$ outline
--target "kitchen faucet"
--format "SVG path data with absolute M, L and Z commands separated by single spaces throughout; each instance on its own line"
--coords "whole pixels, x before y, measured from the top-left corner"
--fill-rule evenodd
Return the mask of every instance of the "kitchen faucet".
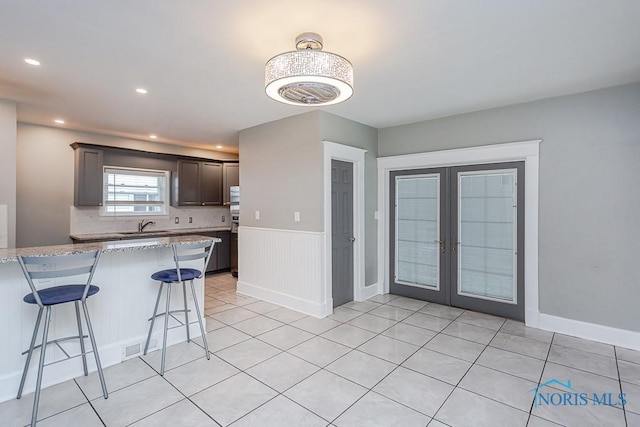
M 143 218 L 138 225 L 138 232 L 143 232 L 143 231 L 147 226 L 156 224 L 155 223 L 155 222 L 150 220 L 146 222 L 145 221 Z

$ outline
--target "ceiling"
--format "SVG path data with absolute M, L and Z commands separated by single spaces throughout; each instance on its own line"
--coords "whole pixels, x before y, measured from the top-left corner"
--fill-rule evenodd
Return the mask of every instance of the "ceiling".
M 189 0 L 81 0 L 1 0 L 0 23 L 0 98 L 17 101 L 19 121 L 54 126 L 53 119 L 62 118 L 67 122 L 61 127 L 143 139 L 157 133 L 157 141 L 212 148 L 219 144 L 229 151 L 237 150 L 238 130 L 308 111 L 308 107 L 287 106 L 271 100 L 264 93 L 264 63 L 274 55 L 294 49 L 294 38 L 306 30 L 322 34 L 326 50 L 346 57 L 354 64 L 354 97 L 342 104 L 323 108 L 331 113 L 378 128 L 640 81 L 640 0 L 327 0 L 307 2 L 287 0 Z M 26 57 L 36 58 L 43 64 L 37 68 L 23 63 Z M 138 86 L 148 89 L 146 96 L 135 93 Z

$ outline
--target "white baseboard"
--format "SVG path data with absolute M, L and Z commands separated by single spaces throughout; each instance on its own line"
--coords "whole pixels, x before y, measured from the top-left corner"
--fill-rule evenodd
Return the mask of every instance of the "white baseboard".
M 373 283 L 375 284 L 368 285 L 362 288 L 357 289 L 359 295 L 356 295 L 355 298 L 356 301 L 364 301 L 374 296 L 379 294 L 380 287 L 378 283 Z
M 319 303 L 293 296 L 238 280 L 237 285 L 237 293 L 256 298 L 269 302 L 316 317 L 321 318 L 330 314 L 332 304 L 330 300 L 323 303 Z
M 640 332 L 631 331 L 575 320 L 560 317 L 542 313 L 539 313 L 539 328 L 541 329 L 573 336 L 640 351 Z

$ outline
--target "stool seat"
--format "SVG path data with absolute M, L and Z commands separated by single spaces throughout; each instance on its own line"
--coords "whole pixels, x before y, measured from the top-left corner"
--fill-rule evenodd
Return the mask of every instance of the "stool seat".
M 41 301 L 44 306 L 48 306 L 75 301 L 81 301 L 84 291 L 86 285 L 75 284 L 52 287 L 38 291 Z M 24 302 L 31 304 L 37 304 L 34 294 L 30 293 L 23 298 Z M 99 286 L 90 285 L 87 295 L 87 297 L 96 294 L 99 290 Z
M 180 281 L 178 277 L 177 269 L 168 269 L 166 270 L 158 271 L 151 276 L 152 280 L 154 280 L 166 283 L 176 283 Z M 202 273 L 200 270 L 189 268 L 180 268 L 180 276 L 183 281 L 187 281 L 195 279 L 201 277 Z

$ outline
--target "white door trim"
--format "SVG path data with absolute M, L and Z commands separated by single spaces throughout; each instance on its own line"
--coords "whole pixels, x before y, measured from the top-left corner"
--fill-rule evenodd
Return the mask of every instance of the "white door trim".
M 333 305 L 332 296 L 332 263 L 331 208 L 331 160 L 338 160 L 353 163 L 353 227 L 355 240 L 354 245 L 354 276 L 353 280 L 354 286 L 354 300 L 359 301 L 365 299 L 363 295 L 365 276 L 365 267 L 364 262 L 365 258 L 364 205 L 364 179 L 365 157 L 366 150 L 329 141 L 323 141 L 324 147 L 324 203 L 325 259 L 324 287 L 322 297 L 330 311 L 327 315 L 331 313 Z
M 539 196 L 539 145 L 543 140 L 534 140 L 431 152 L 378 158 L 378 235 L 383 236 L 382 243 L 378 245 L 378 273 L 379 293 L 389 293 L 389 226 L 387 222 L 389 206 L 389 171 L 475 164 L 482 164 L 515 161 L 525 161 L 525 323 L 529 326 L 538 327 L 540 318 L 538 284 L 538 218 Z

